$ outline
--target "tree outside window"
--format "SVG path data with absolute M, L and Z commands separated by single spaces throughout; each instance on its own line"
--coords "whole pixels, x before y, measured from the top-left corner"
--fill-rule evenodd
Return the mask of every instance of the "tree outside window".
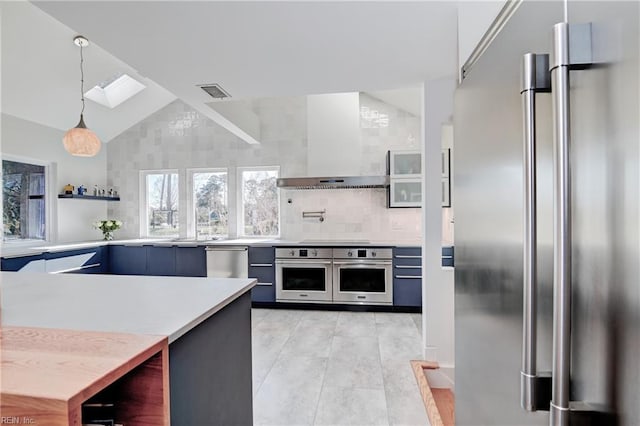
M 178 206 L 179 194 L 179 178 L 177 173 L 150 172 L 146 174 L 146 194 L 147 206 L 146 210 L 147 220 L 147 236 L 170 237 L 174 237 L 179 235 L 179 210 Z
M 201 171 L 203 172 L 192 172 L 195 228 L 196 239 L 201 240 L 205 240 L 228 235 L 228 184 L 226 171 Z
M 5 241 L 30 240 L 44 240 L 46 236 L 46 199 L 45 195 L 46 181 L 46 166 L 14 161 L 2 160 L 3 176 L 3 217 L 4 233 L 3 237 Z
M 242 204 L 240 233 L 245 236 L 279 236 L 279 200 L 278 189 L 276 183 L 279 172 L 278 168 L 265 168 L 263 169 L 247 169 L 241 170 L 241 196 Z

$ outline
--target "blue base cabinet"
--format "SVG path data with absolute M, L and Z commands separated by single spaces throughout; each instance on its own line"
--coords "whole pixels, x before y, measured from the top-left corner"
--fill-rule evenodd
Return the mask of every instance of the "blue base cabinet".
M 147 247 L 143 246 L 135 246 L 113 245 L 109 247 L 110 252 L 109 257 L 110 273 L 118 275 L 146 275 L 147 269 Z
M 0 269 L 3 271 L 8 271 L 15 272 L 19 271 L 32 272 L 45 272 L 45 261 L 44 254 L 37 255 L 14 257 L 2 258 L 0 261 Z
M 176 247 L 172 246 L 146 246 L 147 254 L 147 268 L 146 275 L 155 276 L 176 276 Z
M 448 247 L 443 247 L 442 250 L 442 266 L 445 267 L 454 267 L 454 249 L 453 245 Z
M 51 252 L 36 255 L 7 258 L 2 258 L 0 268 L 4 271 L 42 272 L 57 273 L 79 273 L 83 274 L 102 273 L 108 273 L 109 269 L 109 251 L 107 246 L 99 246 L 90 248 Z
M 252 290 L 252 302 L 275 302 L 275 247 L 249 247 L 248 252 L 248 263 L 249 261 L 248 274 L 249 278 L 254 278 L 258 280 L 257 284 Z
M 397 247 L 393 249 L 393 305 L 403 307 L 422 307 L 422 252 L 421 247 Z
M 168 246 L 137 246 L 111 245 L 110 250 L 110 273 L 119 275 L 177 276 L 206 277 L 206 260 L 204 246 L 190 247 Z
M 199 246 L 197 247 L 175 247 L 175 275 L 178 276 L 201 277 L 207 277 L 205 246 Z
M 53 273 L 102 274 L 109 272 L 109 253 L 108 246 L 101 246 L 91 248 L 45 253 L 44 256 L 46 260 L 46 272 Z
M 116 244 L 87 248 L 45 253 L 36 255 L 1 258 L 0 263 L 1 271 L 20 271 L 66 273 L 90 273 L 124 275 L 207 277 L 205 246 L 188 247 L 144 245 L 140 246 Z

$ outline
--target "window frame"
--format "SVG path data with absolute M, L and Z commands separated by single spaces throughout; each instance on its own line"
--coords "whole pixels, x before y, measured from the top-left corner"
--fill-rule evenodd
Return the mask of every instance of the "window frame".
M 0 156 L 0 160 L 16 162 L 35 165 L 44 167 L 45 183 L 45 224 L 45 235 L 43 240 L 29 239 L 4 240 L 4 218 L 1 226 L 3 238 L 0 241 L 0 245 L 21 246 L 39 245 L 45 242 L 50 242 L 56 239 L 57 233 L 53 224 L 57 223 L 54 203 L 56 191 L 55 187 L 56 167 L 55 162 L 45 161 L 29 157 L 2 153 Z M 4 192 L 0 196 L 2 203 L 0 209 L 3 213 L 4 205 Z
M 174 168 L 170 168 L 168 169 L 148 169 L 139 171 L 139 197 L 140 201 L 139 206 L 139 214 L 140 230 L 139 234 L 140 238 L 164 238 L 149 234 L 148 209 L 147 184 L 147 176 L 154 174 L 174 174 L 178 175 L 178 213 L 177 217 L 178 223 L 178 236 L 168 236 L 165 238 L 178 238 L 182 237 L 183 230 L 182 227 L 182 218 L 180 205 L 182 201 L 182 195 L 184 192 L 184 176 L 180 169 Z
M 236 172 L 236 196 L 237 200 L 236 213 L 236 224 L 238 237 L 250 239 L 279 238 L 282 231 L 281 217 L 280 190 L 276 186 L 277 194 L 277 199 L 278 215 L 277 219 L 278 223 L 278 235 L 246 235 L 244 232 L 244 199 L 242 174 L 246 171 L 275 171 L 277 174 L 276 179 L 280 177 L 280 166 L 253 166 L 237 167 Z
M 227 209 L 231 216 L 230 200 L 231 186 L 229 168 L 223 167 L 210 167 L 206 168 L 186 168 L 187 182 L 187 207 L 186 212 L 187 216 L 186 220 L 187 224 L 187 238 L 192 238 L 197 240 L 197 233 L 195 217 L 195 200 L 193 175 L 196 173 L 226 173 L 227 179 L 227 194 L 226 201 Z M 228 221 L 227 235 L 221 238 L 228 238 L 233 234 L 232 229 L 231 217 L 229 217 Z

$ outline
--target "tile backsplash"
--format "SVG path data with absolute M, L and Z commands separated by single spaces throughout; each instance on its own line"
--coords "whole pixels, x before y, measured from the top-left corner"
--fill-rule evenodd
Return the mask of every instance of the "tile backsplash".
M 385 209 L 387 195 L 385 189 L 327 189 L 325 190 L 281 190 L 281 208 L 282 238 L 290 240 L 361 240 L 378 241 L 389 240 L 401 242 L 413 242 L 421 240 L 421 216 L 420 209 Z M 321 222 L 316 218 L 302 218 L 302 211 L 321 211 L 326 210 L 324 216 L 325 220 Z
M 117 189 L 121 195 L 121 203 L 110 203 L 108 216 L 120 218 L 126 223 L 120 233 L 122 238 L 140 236 L 139 210 L 140 170 L 175 169 L 182 171 L 190 168 L 227 167 L 229 172 L 230 228 L 234 237 L 236 207 L 235 188 L 235 168 L 247 166 L 280 166 L 280 175 L 284 177 L 306 176 L 308 162 L 306 97 L 270 98 L 243 101 L 260 120 L 260 145 L 249 145 L 178 99 L 132 127 L 107 144 L 107 172 L 108 186 Z M 294 240 L 315 239 L 337 239 L 419 241 L 422 235 L 420 209 L 386 209 L 386 191 L 381 189 L 304 190 L 283 190 L 280 194 L 281 238 Z M 361 175 L 382 175 L 386 173 L 386 152 L 390 149 L 420 149 L 420 118 L 365 94 L 360 94 L 360 156 L 358 160 Z M 325 222 L 302 218 L 302 211 L 326 209 Z M 186 187 L 182 186 L 179 202 L 182 210 L 187 203 Z M 180 229 L 186 230 L 186 218 L 181 218 Z M 340 153 L 328 152 L 325 161 Z

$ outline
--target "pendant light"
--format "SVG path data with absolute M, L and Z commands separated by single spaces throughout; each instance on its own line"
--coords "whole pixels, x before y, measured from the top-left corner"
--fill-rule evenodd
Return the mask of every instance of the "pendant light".
M 75 156 L 90 157 L 94 156 L 100 151 L 101 143 L 99 139 L 95 133 L 86 127 L 83 117 L 84 107 L 85 109 L 84 88 L 83 55 L 83 48 L 89 45 L 89 41 L 84 37 L 79 35 L 74 38 L 74 44 L 81 48 L 80 49 L 81 92 L 82 110 L 81 110 L 79 123 L 73 128 L 67 131 L 63 138 L 63 143 L 65 148 L 70 154 Z

